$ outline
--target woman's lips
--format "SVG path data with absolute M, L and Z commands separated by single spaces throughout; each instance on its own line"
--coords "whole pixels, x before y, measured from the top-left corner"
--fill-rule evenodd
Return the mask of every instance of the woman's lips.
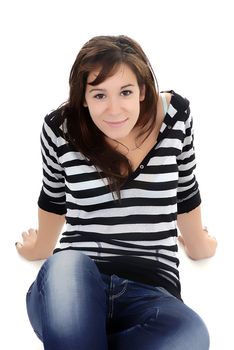
M 115 122 L 111 121 L 104 121 L 105 123 L 112 127 L 119 127 L 123 125 L 123 123 L 124 125 L 127 120 L 128 120 L 127 118 L 125 119 L 124 120 Z

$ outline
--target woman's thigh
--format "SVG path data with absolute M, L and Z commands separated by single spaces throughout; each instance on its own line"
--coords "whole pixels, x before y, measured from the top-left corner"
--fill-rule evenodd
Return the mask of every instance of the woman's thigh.
M 110 350 L 127 350 L 131 348 L 135 350 L 198 350 L 209 350 L 209 335 L 206 326 L 200 317 L 192 310 L 181 301 L 172 296 L 161 288 L 157 289 L 154 298 L 153 290 L 145 292 L 140 288 L 139 295 L 134 291 L 134 298 L 131 298 L 130 290 L 125 296 L 125 301 L 119 299 L 120 305 L 124 305 L 125 309 L 122 314 L 125 319 L 121 321 L 121 316 L 116 323 L 121 326 L 109 337 Z
M 107 349 L 106 332 L 107 299 L 106 296 L 105 285 L 95 264 L 89 257 L 76 251 L 63 251 L 51 256 L 43 265 L 38 275 L 36 280 L 30 288 L 27 295 L 27 307 L 29 318 L 34 329 L 39 338 L 44 342 L 45 349 L 74 349 L 78 347 L 82 349 L 94 348 L 103 350 Z

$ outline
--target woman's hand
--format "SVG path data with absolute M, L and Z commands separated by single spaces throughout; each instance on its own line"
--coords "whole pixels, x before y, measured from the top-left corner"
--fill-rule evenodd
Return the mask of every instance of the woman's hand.
M 65 215 L 59 215 L 45 211 L 39 208 L 38 209 L 38 230 L 30 228 L 27 232 L 22 233 L 23 243 L 17 242 L 15 247 L 21 256 L 28 260 L 40 260 L 47 259 L 51 255 L 52 255 L 62 228 L 65 222 Z
M 187 255 L 192 259 L 195 260 L 205 259 L 214 256 L 217 248 L 217 243 L 218 245 L 216 238 L 210 236 L 206 228 L 204 228 L 203 231 L 203 236 L 201 240 L 200 241 L 200 245 L 198 248 L 192 247 L 188 249 L 182 236 L 179 236 L 178 239 L 179 241 L 183 246 Z
M 48 257 L 48 254 L 44 255 L 38 252 L 37 245 L 36 247 L 37 240 L 38 234 L 37 236 L 38 231 L 34 229 L 30 228 L 29 230 L 22 233 L 22 243 L 18 242 L 15 243 L 16 247 L 17 250 L 20 255 L 26 259 L 31 261 L 44 259 Z

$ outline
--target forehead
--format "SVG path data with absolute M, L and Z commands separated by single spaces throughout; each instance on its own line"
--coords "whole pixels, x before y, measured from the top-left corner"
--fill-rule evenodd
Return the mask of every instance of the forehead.
M 118 82 L 118 81 L 122 82 L 125 81 L 132 82 L 136 82 L 137 80 L 135 73 L 132 70 L 129 66 L 125 64 L 121 64 L 116 67 L 113 71 L 108 74 L 104 80 L 97 85 L 99 85 L 108 81 L 114 81 Z M 100 73 L 102 73 L 102 67 L 99 67 L 90 72 L 88 76 L 87 83 L 90 84 L 96 80 Z

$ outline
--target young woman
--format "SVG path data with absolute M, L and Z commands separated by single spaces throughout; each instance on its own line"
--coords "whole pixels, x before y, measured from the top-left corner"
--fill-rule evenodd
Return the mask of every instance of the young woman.
M 45 117 L 41 136 L 43 167 L 43 184 L 39 199 L 39 225 L 37 230 L 30 229 L 22 234 L 24 242 L 16 244 L 18 252 L 28 260 L 47 259 L 27 294 L 27 310 L 33 328 L 47 350 L 126 350 L 130 348 L 137 350 L 207 350 L 209 346 L 209 334 L 201 318 L 182 302 L 178 269 L 177 244 L 177 223 L 181 234 L 181 241 L 191 259 L 203 259 L 214 255 L 217 243 L 202 226 L 200 207 L 201 202 L 198 185 L 194 174 L 195 164 L 192 124 L 189 101 L 174 92 L 159 93 L 151 65 L 139 44 L 125 36 L 97 36 L 87 42 L 79 52 L 70 73 L 70 94 L 67 102 Z M 62 235 L 59 248 L 54 250 L 59 235 L 66 221 L 66 229 Z

